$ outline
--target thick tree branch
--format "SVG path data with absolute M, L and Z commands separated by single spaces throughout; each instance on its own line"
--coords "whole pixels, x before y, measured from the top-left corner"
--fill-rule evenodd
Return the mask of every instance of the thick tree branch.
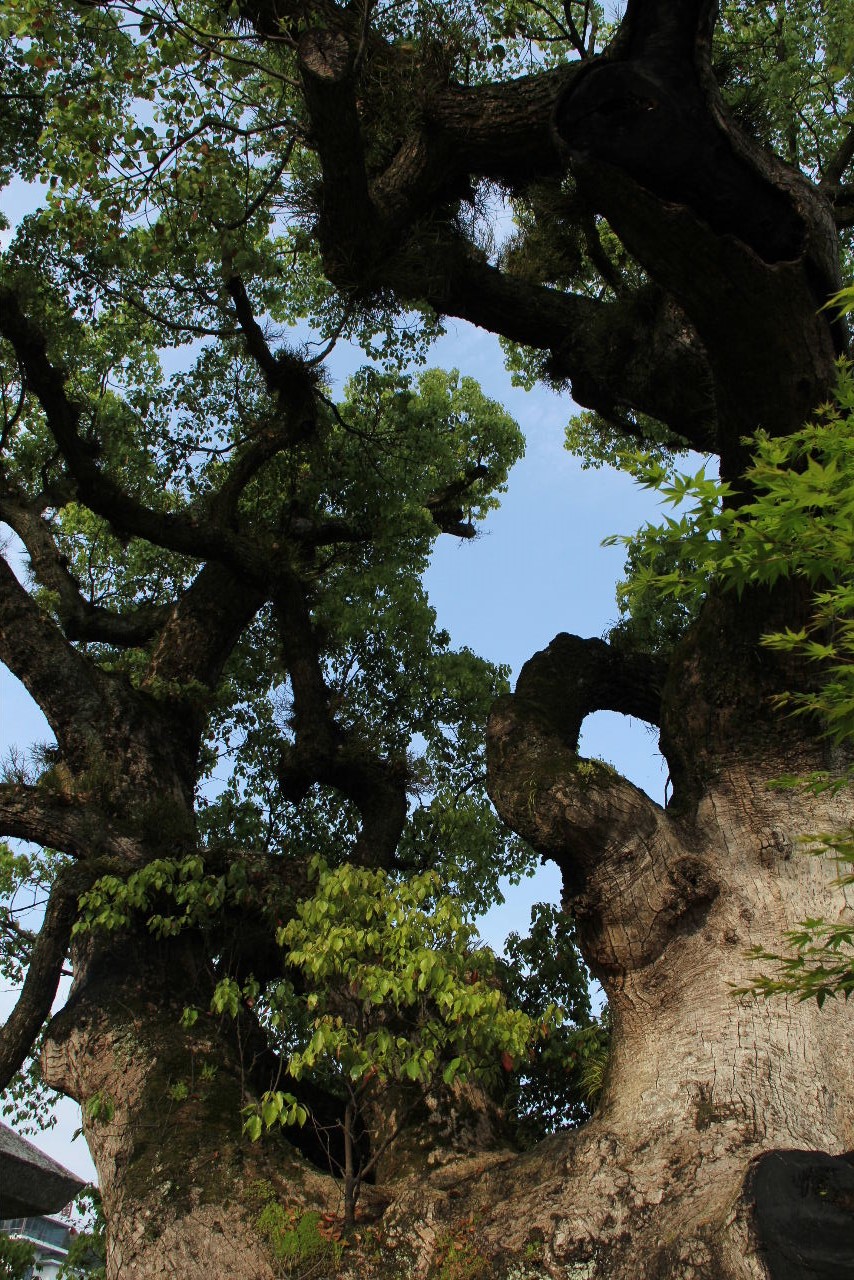
M 549 371 L 555 379 L 569 379 L 575 401 L 615 420 L 629 407 L 661 421 L 702 452 L 715 449 L 717 413 L 713 383 L 705 351 L 683 313 L 654 287 L 609 303 L 522 281 L 474 257 L 461 240 L 445 241 L 428 278 L 421 281 L 422 293 L 440 313 L 452 314 L 525 345 L 550 352 Z
M 370 185 L 370 199 L 397 233 L 423 219 L 425 211 L 471 194 L 472 179 L 488 179 L 513 188 L 523 187 L 533 179 L 560 173 L 564 168 L 552 129 L 552 116 L 561 94 L 577 75 L 579 64 L 573 64 L 502 84 L 464 88 L 460 86 L 424 91 L 422 125 L 404 137 L 394 157 L 382 173 L 373 176 Z M 330 168 L 329 178 L 335 182 L 334 168 Z
M 328 29 L 307 32 L 300 40 L 299 55 L 304 96 L 312 122 L 312 134 L 324 175 L 335 174 L 335 181 L 326 185 L 321 216 L 321 238 L 329 249 L 334 243 L 338 227 L 347 224 L 351 229 L 345 255 L 355 255 L 351 268 L 354 285 L 362 283 L 377 267 L 386 239 L 378 212 L 370 198 L 364 151 L 356 101 L 356 91 L 351 69 L 352 64 L 350 42 L 342 32 Z M 342 256 L 341 268 L 345 270 L 345 260 Z
M 642 719 L 654 725 L 660 725 L 662 689 L 669 665 L 664 659 L 641 653 L 627 654 L 598 639 L 585 639 L 561 632 L 546 649 L 535 656 L 522 667 L 514 696 L 539 705 L 548 713 L 554 728 L 569 747 L 576 751 L 583 719 L 594 711 L 607 710 Z
M 637 4 L 633 9 L 644 34 L 618 44 L 619 56 L 591 65 L 565 95 L 556 111 L 555 126 L 584 199 L 603 215 L 650 277 L 675 300 L 704 347 L 714 382 L 719 424 L 717 446 L 727 478 L 739 475 L 747 460 L 742 440 L 762 424 L 780 434 L 800 426 L 825 396 L 835 377 L 834 364 L 846 339 L 819 311 L 840 285 L 836 237 L 829 205 L 808 182 L 746 138 L 725 114 L 703 50 L 691 36 L 690 47 L 680 45 L 681 7 Z M 704 5 L 685 5 L 703 25 Z
M 665 673 L 665 664 L 646 656 L 622 656 L 603 641 L 562 634 L 524 665 L 514 694 L 497 700 L 490 717 L 488 729 L 488 785 L 491 797 L 505 820 L 541 853 L 562 858 L 571 847 L 573 857 L 585 867 L 594 864 L 610 841 L 628 836 L 633 830 L 650 832 L 657 824 L 656 807 L 644 794 L 608 767 L 579 759 L 577 754 L 579 735 L 584 718 L 595 710 L 613 710 L 656 723 L 660 716 L 660 693 Z
M 56 626 L 38 606 L 20 584 L 4 559 L 0 558 L 0 659 L 24 685 L 44 713 L 63 750 L 81 748 L 92 726 L 102 722 L 107 712 L 107 678 L 69 644 Z
M 261 581 L 265 581 L 267 558 L 259 548 L 230 529 L 219 527 L 208 519 L 203 508 L 176 513 L 158 512 L 144 505 L 130 495 L 100 468 L 80 434 L 81 407 L 66 393 L 64 374 L 49 359 L 45 336 L 24 312 L 15 290 L 0 286 L 0 332 L 12 345 L 25 372 L 29 386 L 37 397 L 46 415 L 49 426 L 76 486 L 78 498 L 109 523 L 119 535 L 140 537 L 156 545 L 196 558 L 216 558 Z
M 641 55 L 665 65 L 693 62 L 698 46 L 708 46 L 717 16 L 717 0 L 655 0 L 628 0 L 619 35 L 621 53 L 627 45 L 633 55 Z
M 61 767 L 47 773 L 42 782 L 35 786 L 8 783 L 0 784 L 0 834 L 34 843 L 80 859 L 106 855 L 126 865 L 138 864 L 144 858 L 139 842 L 117 829 L 109 818 L 95 802 L 87 802 L 72 793 L 70 777 L 64 781 Z
M 599 975 L 641 967 L 656 959 L 684 915 L 709 903 L 718 891 L 705 866 L 686 851 L 666 812 L 606 764 L 577 757 L 578 734 L 585 714 L 603 708 L 655 721 L 659 717 L 662 664 L 648 657 L 619 655 L 602 641 L 562 635 L 524 666 L 514 695 L 498 699 L 490 716 L 487 734 L 488 791 L 503 819 L 539 852 L 556 860 L 563 874 L 565 894 L 581 926 L 585 954 Z
M 209 566 L 169 614 L 169 619 L 154 653 L 145 688 L 138 694 L 121 677 L 105 673 L 74 648 L 16 579 L 6 562 L 0 559 L 0 659 L 18 677 L 45 714 L 57 739 L 64 781 L 59 777 L 59 794 L 69 797 L 88 786 L 87 778 L 93 767 L 103 767 L 115 749 L 122 754 L 113 762 L 118 772 L 110 787 L 131 786 L 135 802 L 143 802 L 146 792 L 171 791 L 177 803 L 189 804 L 195 779 L 194 769 L 204 708 L 199 704 L 198 690 L 190 688 L 183 697 L 180 684 L 197 681 L 213 687 L 239 633 L 263 601 L 263 595 L 219 566 Z M 96 815 L 91 824 L 68 818 L 43 842 L 76 853 L 84 853 L 88 836 L 100 847 L 96 830 L 101 820 Z M 177 684 L 163 702 L 163 681 Z M 225 602 L 216 594 L 224 579 L 228 590 Z M 133 848 L 123 848 L 123 856 L 133 857 Z M 60 832 L 65 832 L 69 843 L 60 844 Z M 156 702 L 145 696 L 152 691 L 158 696 Z M 102 837 L 110 828 L 102 822 Z M 14 820 L 24 822 L 21 810 Z
M 266 592 L 241 578 L 228 568 L 213 562 L 203 567 L 193 582 L 171 609 L 153 647 L 142 689 L 155 689 L 164 683 L 189 686 L 200 683 L 212 691 L 221 675 L 223 668 L 241 633 L 264 603 Z M 190 687 L 187 694 L 191 703 L 198 695 Z
M 51 890 L 42 926 L 33 947 L 25 981 L 15 1007 L 0 1032 L 0 1089 L 4 1089 L 26 1060 L 40 1030 L 50 1013 L 69 946 L 72 926 L 76 918 L 79 898 L 108 867 L 88 864 L 62 868 Z
M 854 158 L 854 126 L 851 126 L 845 135 L 839 147 L 826 166 L 819 185 L 833 196 L 840 186 L 846 171 Z
M 294 743 L 281 746 L 277 779 L 283 795 L 294 803 L 301 803 L 311 786 L 318 782 L 338 790 L 356 806 L 363 821 L 351 858 L 362 865 L 387 866 L 397 847 L 407 815 L 406 787 L 407 772 L 404 760 L 385 759 L 366 742 L 347 732 L 335 721 L 330 705 L 330 693 L 324 680 L 319 648 L 303 587 L 294 579 L 281 582 L 275 601 L 284 662 L 290 675 L 293 698 Z

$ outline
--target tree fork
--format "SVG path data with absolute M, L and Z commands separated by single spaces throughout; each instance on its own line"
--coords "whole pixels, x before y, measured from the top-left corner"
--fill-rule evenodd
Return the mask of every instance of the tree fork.
M 828 395 L 835 381 L 835 361 L 847 349 L 844 329 L 822 308 L 841 287 L 835 219 L 831 203 L 819 189 L 747 138 L 727 115 L 710 64 L 712 5 L 668 6 L 631 4 L 619 36 L 607 56 L 585 65 L 559 101 L 553 118 L 557 139 L 588 203 L 606 217 L 630 252 L 682 308 L 707 353 L 716 389 L 719 451 L 724 477 L 737 479 L 749 459 L 741 440 L 761 426 L 777 435 L 798 428 Z

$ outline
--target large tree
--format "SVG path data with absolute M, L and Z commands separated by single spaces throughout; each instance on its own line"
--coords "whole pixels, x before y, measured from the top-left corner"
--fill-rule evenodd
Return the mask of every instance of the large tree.
M 110 1224 L 112 1273 L 201 1275 L 217 1257 L 233 1276 L 269 1275 L 252 1242 L 246 1183 L 263 1175 L 306 1206 L 324 1203 L 326 1183 L 283 1147 L 244 1152 L 237 1115 L 248 1069 L 270 1073 L 262 1021 L 245 1006 L 239 1034 L 211 1025 L 202 1046 L 171 1017 L 224 965 L 269 980 L 271 924 L 305 888 L 299 870 L 334 816 L 354 860 L 401 867 L 453 862 L 454 821 L 407 820 L 406 791 L 418 783 L 402 740 L 457 716 L 435 699 L 473 689 L 461 670 L 440 670 L 410 583 L 427 525 L 460 531 L 484 484 L 502 477 L 444 383 L 442 405 L 393 405 L 394 389 L 368 377 L 345 406 L 330 406 L 304 359 L 273 349 L 263 327 L 310 314 L 323 338 L 378 331 L 394 353 L 394 315 L 459 316 L 503 336 L 520 376 L 566 384 L 585 411 L 572 436 L 595 460 L 626 447 L 715 453 L 734 505 L 748 498 L 746 436 L 794 432 L 832 392 L 848 332 L 826 304 L 841 285 L 854 195 L 847 181 L 854 139 L 847 117 L 854 15 L 848 3 L 714 4 L 707 0 L 634 0 L 609 24 L 596 4 L 238 1 L 227 11 L 202 4 L 16 8 L 6 103 L 19 104 L 2 161 L 53 184 L 48 214 L 24 227 L 3 270 L 1 331 L 7 347 L 10 471 L 1 514 L 23 540 L 43 593 L 36 600 L 6 575 L 3 656 L 46 710 L 58 740 L 39 784 L 12 780 L 2 791 L 6 831 L 65 852 L 6 1044 L 7 1065 L 17 1066 L 47 1014 L 81 890 L 162 857 L 204 852 L 217 931 L 197 904 L 189 926 L 153 944 L 148 928 L 79 932 L 70 1004 L 48 1027 L 43 1059 L 48 1082 L 85 1101 Z M 404 1183 L 382 1219 L 386 1240 L 409 1243 L 417 1263 L 617 1280 L 852 1274 L 851 1168 L 854 1035 L 844 1007 L 735 997 L 753 976 L 748 948 L 774 952 L 784 928 L 841 910 L 828 863 L 798 854 L 801 835 L 852 826 L 850 792 L 771 788 L 780 775 L 847 776 L 819 726 L 776 709 L 775 694 L 809 688 L 806 663 L 759 647 L 763 633 L 805 623 L 812 589 L 795 578 L 767 588 L 711 593 L 683 635 L 629 628 L 611 643 L 563 634 L 532 659 L 489 717 L 488 787 L 500 816 L 537 851 L 559 863 L 585 957 L 609 993 L 614 1051 L 596 1117 L 515 1160 L 506 1155 Z M 584 716 L 605 708 L 657 725 L 674 788 L 666 809 L 576 749 Z M 236 783 L 201 827 L 192 805 L 209 724 L 247 743 Z M 219 1068 L 181 1111 L 176 1143 L 156 1111 L 181 1062 L 205 1052 Z M 202 345 L 195 368 L 166 393 L 148 366 L 154 349 L 195 339 Z M 395 595 L 400 645 L 357 645 L 385 592 Z M 440 733 L 426 787 L 438 796 L 449 750 L 477 749 Z M 287 716 L 249 724 L 276 679 L 291 700 Z M 407 432 L 384 426 L 388 407 L 409 416 Z M 166 1181 L 181 1191 L 167 1212 L 157 1204 Z M 121 1107 L 121 1124 L 104 1125 L 104 1098 Z M 270 851 L 291 850 L 286 884 Z M 442 411 L 466 441 L 448 448 Z M 517 229 L 501 243 L 500 221 L 509 206 Z M 303 803 L 285 834 L 280 805 Z M 405 564 L 410 587 L 390 586 Z

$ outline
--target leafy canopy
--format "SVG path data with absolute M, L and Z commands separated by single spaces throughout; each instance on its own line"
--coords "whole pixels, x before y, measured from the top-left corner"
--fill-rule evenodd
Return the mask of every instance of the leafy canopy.
M 332 869 L 316 858 L 311 869 L 317 887 L 276 935 L 293 981 L 278 984 L 269 1003 L 268 1019 L 292 1043 L 294 1026 L 303 1025 L 306 1034 L 291 1050 L 286 1067 L 293 1080 L 319 1075 L 346 1099 L 343 1119 L 345 1198 L 348 1218 L 352 1218 L 362 1181 L 398 1137 L 410 1113 L 426 1096 L 470 1080 L 492 1084 L 526 1055 L 536 1034 L 544 1034 L 559 1015 L 553 1006 L 539 1028 L 523 1010 L 510 1007 L 495 977 L 495 956 L 481 945 L 459 902 L 440 893 L 441 878 L 431 871 L 397 884 L 383 871 L 345 865 Z M 247 1110 L 244 1129 L 253 1139 L 274 1125 L 304 1124 L 309 1116 L 293 1094 L 274 1088 Z M 359 1151 L 354 1137 L 371 1112 L 402 1086 L 407 1091 L 390 1132 L 375 1141 L 369 1155 Z

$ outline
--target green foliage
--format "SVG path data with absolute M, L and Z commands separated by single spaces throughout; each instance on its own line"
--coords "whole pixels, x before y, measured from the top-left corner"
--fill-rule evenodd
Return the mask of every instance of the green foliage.
M 304 974 L 311 988 L 305 1004 L 315 1023 L 310 1043 L 291 1057 L 290 1072 L 297 1079 L 323 1060 L 346 1080 L 362 1083 L 368 1075 L 382 1083 L 407 1080 L 427 1088 L 437 1083 L 497 1075 L 502 1052 L 518 1058 L 527 1052 L 534 1024 L 522 1011 L 509 1008 L 500 988 L 491 981 L 496 962 L 488 949 L 475 947 L 476 928 L 466 922 L 460 903 L 440 893 L 441 881 L 435 873 L 426 873 L 397 884 L 386 873 L 347 865 L 333 870 L 317 862 L 317 891 L 301 903 L 294 918 L 279 931 L 279 942 L 286 950 L 286 963 Z
M 15 1239 L 0 1232 L 0 1276 L 7 1280 L 26 1280 L 30 1276 L 35 1257 L 35 1247 L 27 1241 Z
M 527 1055 L 538 1030 L 526 1011 L 510 1007 L 496 977 L 496 958 L 485 948 L 476 946 L 477 936 L 458 902 L 441 893 L 441 877 L 430 872 L 397 882 L 383 871 L 344 865 L 332 870 L 318 857 L 311 868 L 318 881 L 314 896 L 301 901 L 294 916 L 277 934 L 289 970 L 300 975 L 304 996 L 282 983 L 270 998 L 271 1021 L 282 1029 L 292 1026 L 295 1004 L 306 1028 L 306 1038 L 291 1051 L 287 1070 L 294 1080 L 318 1076 L 335 1086 L 346 1102 L 343 1135 L 346 1152 L 345 1202 L 351 1219 L 362 1180 L 398 1135 L 404 1120 L 364 1158 L 355 1147 L 354 1134 L 383 1093 L 403 1085 L 415 1102 L 430 1093 L 473 1079 L 493 1085 Z M 304 1124 L 308 1116 L 293 1094 L 273 1089 L 245 1111 L 244 1130 L 253 1140 L 275 1125 Z M 543 1035 L 561 1016 L 551 1005 L 542 1012 Z
M 654 461 L 665 466 L 673 463 L 674 458 L 686 452 L 686 442 L 647 415 L 629 413 L 618 423 L 607 421 L 593 411 L 582 411 L 572 417 L 565 431 L 565 446 L 570 453 L 579 458 L 583 469 L 598 469 L 607 464 L 637 477 L 637 452 L 626 440 L 627 435 L 644 441 L 645 461 Z
M 185 599 L 204 559 L 135 535 L 87 507 L 10 345 L 0 344 L 4 484 L 56 553 L 53 569 L 31 549 L 29 589 L 46 619 L 68 629 L 77 653 L 147 714 L 152 708 L 204 727 L 194 831 L 177 833 L 165 807 L 136 812 L 116 763 L 91 751 L 85 776 L 45 754 L 9 776 L 64 803 L 90 799 L 147 849 L 147 865 L 102 877 L 83 897 L 77 931 L 147 931 L 160 941 L 193 932 L 209 949 L 213 1013 L 226 1020 L 252 1007 L 299 1075 L 319 1073 L 343 1095 L 400 1082 L 418 1091 L 472 1077 L 500 1084 L 505 1053 L 536 1100 L 519 1106 L 532 1133 L 581 1118 L 576 1090 L 593 1086 L 608 1034 L 591 1016 L 567 923 L 542 912 L 529 943 L 512 942 L 517 976 L 494 966 L 450 892 L 478 911 L 499 899 L 498 877 L 525 875 L 536 859 L 496 818 L 485 792 L 484 718 L 510 673 L 449 644 L 420 583 L 439 529 L 470 536 L 496 506 L 523 441 L 515 422 L 470 379 L 448 370 L 406 376 L 401 366 L 422 363 L 441 322 L 426 311 L 404 316 L 388 297 L 347 298 L 325 280 L 313 223 L 320 167 L 307 128 L 292 39 L 253 40 L 235 7 L 202 3 L 126 6 L 8 0 L 0 14 L 0 185 L 13 174 L 45 194 L 1 255 L 0 284 L 15 288 L 72 397 L 84 452 L 121 498 L 198 530 L 222 512 L 233 477 L 250 473 L 218 531 L 251 543 L 259 559 L 300 584 L 337 760 L 369 749 L 407 788 L 409 811 L 391 875 L 349 866 L 363 821 L 353 800 L 321 781 L 288 791 L 280 777 L 301 736 L 286 625 L 268 597 L 235 639 L 226 665 L 209 679 L 162 670 L 158 629 L 129 644 L 75 638 L 55 565 L 68 572 L 88 611 L 156 615 Z M 621 422 L 583 413 L 569 425 L 568 443 L 587 463 L 636 467 L 699 507 L 638 547 L 620 642 L 667 652 L 711 582 L 768 580 L 802 549 L 804 514 L 821 509 L 806 573 L 817 594 L 813 628 L 769 641 L 805 654 L 826 674 L 819 706 L 793 700 L 793 710 L 822 714 L 840 740 L 852 729 L 850 601 L 833 569 L 850 558 L 841 429 L 832 446 L 813 439 L 774 460 L 775 441 L 758 442 L 755 492 L 775 493 L 778 550 L 757 577 L 759 510 L 718 505 L 725 491 L 703 475 L 684 482 L 664 474 L 682 441 L 631 410 Z M 358 92 L 369 180 L 389 163 L 429 86 L 508 80 L 603 48 L 613 31 L 600 4 L 385 0 L 365 10 L 397 56 L 367 59 Z M 817 177 L 845 134 L 851 93 L 852 4 L 800 0 L 784 8 L 724 4 L 716 54 L 728 104 L 743 122 Z M 611 302 L 650 285 L 611 227 L 583 206 L 571 179 L 500 193 L 485 182 L 446 210 L 478 254 L 520 278 Z M 0 977 L 19 986 L 33 948 L 26 903 L 44 898 L 63 860 L 49 851 L 24 854 L 0 848 Z M 284 404 L 247 348 L 229 288 L 238 277 L 277 369 L 300 367 L 318 416 L 316 429 L 250 460 L 283 432 Z M 229 965 L 249 921 L 269 942 L 277 928 L 299 985 L 279 976 L 264 984 Z M 247 1118 L 247 1133 L 306 1119 L 296 1094 L 272 1089 Z M 366 361 L 339 396 L 325 383 L 320 361 L 337 341 L 361 347 Z M 545 357 L 511 346 L 508 362 L 523 385 L 553 374 Z M 36 1066 L 12 1088 L 12 1105 L 38 1105 Z M 491 225 L 501 201 L 517 219 L 513 237 L 499 247 Z M 294 909 L 309 861 L 318 854 L 318 894 Z M 567 1021 L 530 1045 L 552 1002 Z M 90 1118 L 109 1119 L 110 1099 L 93 1098 Z M 636 463 L 624 451 L 626 436 L 647 443 Z M 549 1112 L 545 1084 L 562 1074 L 556 1103 Z M 785 496 L 792 473 L 812 483 Z M 183 1015 L 188 1032 L 201 1015 L 193 1005 Z
M 488 1280 L 494 1273 L 493 1262 L 480 1250 L 475 1234 L 475 1221 L 470 1217 L 459 1223 L 454 1230 L 440 1233 L 437 1239 L 435 1272 L 430 1272 L 434 1280 Z
M 316 1211 L 303 1211 L 296 1207 L 281 1204 L 277 1201 L 272 1187 L 264 1183 L 255 1185 L 256 1197 L 264 1202 L 255 1220 L 256 1229 L 265 1241 L 281 1275 L 296 1280 L 305 1280 L 325 1266 L 335 1269 L 343 1251 L 341 1243 L 333 1237 L 326 1227 L 322 1215 Z
M 761 433 L 753 440 L 754 458 L 743 479 L 749 496 L 736 500 L 732 486 L 707 475 L 705 466 L 693 475 L 670 473 L 656 461 L 646 462 L 644 484 L 680 511 L 658 526 L 649 525 L 633 538 L 609 540 L 630 543 L 633 575 L 620 589 L 630 619 L 655 617 L 664 601 L 672 619 L 675 606 L 685 624 L 690 620 L 711 588 L 742 591 L 750 585 L 773 586 L 783 578 L 801 578 L 813 588 L 814 612 L 809 627 L 765 636 L 766 646 L 792 653 L 816 665 L 819 678 L 815 690 L 781 695 L 780 701 L 797 714 L 819 715 L 834 741 L 850 740 L 854 734 L 854 625 L 851 621 L 854 592 L 850 571 L 854 549 L 854 508 L 851 497 L 854 474 L 854 380 L 847 365 L 841 367 L 836 401 L 822 409 L 814 422 L 782 439 Z
M 108 1124 L 113 1120 L 115 1112 L 115 1104 L 113 1100 L 108 1094 L 98 1091 L 84 1101 L 83 1110 L 87 1119 L 94 1123 Z
M 787 0 L 786 4 L 748 6 L 731 0 L 721 5 L 721 17 L 716 32 L 715 67 L 726 101 L 744 129 L 811 175 L 820 176 L 839 144 L 840 102 L 849 102 L 854 88 L 854 7 L 849 0 L 836 0 L 832 5 L 820 0 Z
M 806 919 L 783 935 L 784 951 L 774 953 L 757 947 L 750 954 L 759 963 L 773 966 L 773 973 L 760 976 L 747 988 L 736 990 L 737 995 L 761 995 L 767 998 L 778 995 L 792 995 L 799 1001 L 815 998 L 820 1008 L 826 999 L 841 996 L 847 1000 L 854 992 L 854 917 L 848 912 L 838 920 Z M 830 854 L 835 860 L 840 873 L 833 883 L 844 891 L 854 885 L 854 831 L 808 837 L 806 853 L 823 858 Z
M 498 963 L 498 970 L 508 1001 L 540 1025 L 540 1032 L 527 1056 L 519 1060 L 503 1099 L 518 1142 L 525 1147 L 560 1129 L 584 1123 L 600 1093 L 609 1047 L 608 1017 L 596 1019 L 591 1012 L 591 979 L 578 950 L 574 921 L 558 907 L 537 903 L 532 909 L 529 935 L 510 934 L 505 945 L 505 956 Z M 559 1019 L 549 1012 L 558 1009 Z
M 67 1256 L 60 1268 L 57 1280 L 106 1280 L 106 1225 L 100 1193 L 95 1187 L 86 1187 L 75 1200 L 75 1209 L 85 1214 L 84 1227 L 71 1237 Z
M 182 859 L 155 859 L 125 878 L 110 875 L 99 878 L 92 889 L 80 896 L 80 916 L 73 926 L 73 934 L 78 935 L 96 929 L 110 932 L 126 929 L 136 922 L 143 922 L 146 928 L 157 937 L 174 936 L 188 928 L 209 929 L 220 923 L 222 910 L 227 903 L 242 905 L 255 901 L 245 864 L 241 862 L 230 863 L 222 874 L 215 875 L 207 871 L 201 855 L 190 855 Z M 277 904 L 270 902 L 268 907 L 274 912 Z

